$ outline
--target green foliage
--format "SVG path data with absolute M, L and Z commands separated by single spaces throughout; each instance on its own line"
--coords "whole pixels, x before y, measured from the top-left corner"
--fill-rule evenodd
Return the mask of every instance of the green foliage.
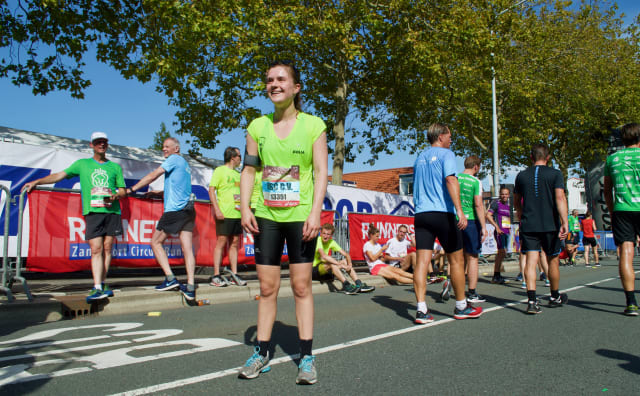
M 161 122 L 160 126 L 160 130 L 155 132 L 153 139 L 153 144 L 148 147 L 148 148 L 153 150 L 162 151 L 164 141 L 168 138 L 171 137 L 171 133 L 167 130 L 165 122 Z
M 615 4 L 609 1 L 583 1 L 578 7 L 567 1 L 534 0 L 515 7 L 516 0 L 395 0 L 380 2 L 369 0 L 200 0 L 147 0 L 139 2 L 120 0 L 26 0 L 12 7 L 0 1 L 0 47 L 5 49 L 0 66 L 0 78 L 9 77 L 15 84 L 31 86 L 35 95 L 64 89 L 79 98 L 90 83 L 83 75 L 83 56 L 94 46 L 98 60 L 112 66 L 125 77 L 153 83 L 177 109 L 178 133 L 190 135 L 193 149 L 215 147 L 222 132 L 240 133 L 260 112 L 250 104 L 264 89 L 263 76 L 269 63 L 276 59 L 295 59 L 303 78 L 304 109 L 325 119 L 334 159 L 333 183 L 340 183 L 344 161 L 352 161 L 362 153 L 370 153 L 373 164 L 380 153 L 391 154 L 399 150 L 414 153 L 426 146 L 425 128 L 434 121 L 448 122 L 454 132 L 454 149 L 459 155 L 477 154 L 486 159 L 491 157 L 491 88 L 492 66 L 496 72 L 501 161 L 503 166 L 526 164 L 529 144 L 542 140 L 552 145 L 556 161 L 564 170 L 602 158 L 609 129 L 640 117 L 640 108 L 633 94 L 638 91 L 639 54 L 637 23 L 624 31 Z

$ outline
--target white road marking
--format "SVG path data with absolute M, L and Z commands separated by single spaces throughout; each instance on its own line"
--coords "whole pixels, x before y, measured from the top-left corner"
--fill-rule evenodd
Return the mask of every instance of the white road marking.
M 181 387 L 232 375 L 236 375 L 241 368 L 240 366 L 211 373 L 141 388 L 114 394 L 110 396 L 131 396 L 144 395 L 157 392 Z M 457 320 L 452 318 L 446 318 L 423 325 L 418 325 L 359 339 L 321 348 L 314 349 L 314 355 L 318 355 L 362 344 L 376 341 L 444 324 Z M 483 311 L 483 313 L 490 312 L 502 309 L 527 302 L 527 298 L 520 300 L 492 307 Z M 594 285 L 617 279 L 617 277 L 601 280 L 563 290 L 563 292 L 573 291 Z M 271 366 L 282 363 L 289 362 L 298 358 L 298 354 L 281 357 L 270 361 Z

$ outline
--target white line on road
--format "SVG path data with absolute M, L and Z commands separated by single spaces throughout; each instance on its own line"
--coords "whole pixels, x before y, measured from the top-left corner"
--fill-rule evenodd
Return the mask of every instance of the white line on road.
M 194 384 L 223 377 L 237 374 L 241 367 L 236 367 L 211 373 L 155 385 L 115 394 L 110 396 L 132 396 L 143 395 Z M 314 350 L 314 355 L 318 355 L 358 345 L 376 341 L 395 336 L 421 330 L 455 321 L 453 318 L 447 318 L 424 325 L 418 325 L 355 340 L 321 348 Z M 527 302 L 527 298 L 520 300 L 492 307 L 483 311 L 483 313 L 494 311 L 502 309 Z M 563 292 L 573 291 L 590 286 L 617 279 L 617 277 L 601 280 L 563 290 Z M 274 365 L 291 361 L 298 358 L 298 354 L 281 357 L 270 361 L 270 365 Z

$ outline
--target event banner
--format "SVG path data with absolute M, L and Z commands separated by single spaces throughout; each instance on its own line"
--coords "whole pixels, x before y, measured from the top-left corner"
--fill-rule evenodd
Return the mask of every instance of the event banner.
M 350 255 L 353 260 L 364 261 L 363 247 L 368 240 L 368 229 L 371 224 L 380 230 L 380 238 L 378 243 L 382 245 L 395 236 L 397 230 L 400 225 L 406 225 L 409 229 L 412 239 L 414 236 L 414 217 L 374 214 L 348 213 L 350 244 Z
M 27 270 L 32 271 L 57 273 L 90 270 L 91 249 L 84 239 L 86 226 L 82 211 L 80 194 L 34 190 L 29 197 L 30 221 L 29 234 L 29 247 L 27 263 Z M 123 231 L 123 235 L 116 238 L 112 251 L 112 266 L 129 267 L 150 267 L 157 266 L 150 244 L 155 227 L 163 212 L 163 202 L 158 200 L 142 199 L 129 197 L 121 201 Z M 193 247 L 197 266 L 212 266 L 216 236 L 211 204 L 195 202 L 196 223 L 193 235 Z M 164 248 L 172 265 L 183 265 L 183 256 L 179 239 L 174 235 L 165 240 Z M 253 256 L 253 236 L 245 234 L 241 240 L 238 258 L 238 264 L 255 264 Z M 322 222 L 333 222 L 333 211 L 322 212 Z M 283 256 L 283 262 L 289 259 Z

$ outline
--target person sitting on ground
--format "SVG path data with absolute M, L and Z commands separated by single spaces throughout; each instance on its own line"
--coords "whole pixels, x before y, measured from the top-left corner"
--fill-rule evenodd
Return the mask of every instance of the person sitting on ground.
M 378 243 L 380 232 L 375 226 L 370 225 L 368 231 L 368 240 L 363 247 L 363 251 L 365 259 L 369 267 L 370 273 L 373 275 L 378 275 L 388 280 L 403 284 L 413 284 L 413 274 L 406 272 L 399 268 L 394 267 L 385 263 L 380 259 L 384 256 L 384 252 L 388 247 L 388 243 L 382 246 Z
M 388 241 L 388 248 L 385 256 L 384 261 L 397 268 L 400 268 L 404 271 L 409 271 L 409 269 L 413 270 L 416 260 L 416 255 L 415 251 L 408 253 L 409 248 L 415 248 L 415 242 L 408 233 L 408 227 L 404 224 L 399 226 L 395 237 Z
M 360 292 L 366 293 L 375 290 L 375 287 L 369 286 L 361 281 L 352 265 L 352 261 L 350 255 L 342 249 L 338 243 L 332 239 L 335 229 L 332 223 L 326 223 L 322 225 L 321 233 L 317 240 L 313 266 L 312 280 L 318 280 L 322 279 L 328 275 L 333 274 L 343 285 L 343 290 L 345 294 L 354 295 Z M 341 260 L 337 260 L 330 255 L 332 251 L 337 252 L 345 258 Z M 341 271 L 344 270 L 356 284 L 350 283 Z

